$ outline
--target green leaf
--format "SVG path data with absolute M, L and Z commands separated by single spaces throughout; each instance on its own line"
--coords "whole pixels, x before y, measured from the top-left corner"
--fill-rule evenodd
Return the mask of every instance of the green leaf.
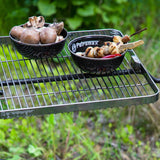
M 21 157 L 19 155 L 15 155 L 11 158 L 10 158 L 6 160 L 21 160 Z
M 131 125 L 127 125 L 128 132 L 130 135 L 133 134 L 133 127 Z
M 101 7 L 103 10 L 111 12 L 115 10 L 112 6 L 111 8 L 111 5 L 108 5 L 104 3 L 104 4 L 101 5 Z
M 111 21 L 110 20 L 105 12 L 102 13 L 102 18 L 103 22 L 107 23 Z
M 34 147 L 33 145 L 29 145 L 28 150 L 29 153 L 34 155 L 36 157 L 40 156 L 41 155 L 42 155 L 41 149 L 42 151 L 42 149 L 38 147 Z
M 86 17 L 95 15 L 95 10 L 96 6 L 93 4 L 89 4 L 91 5 L 87 5 L 83 8 L 78 8 L 77 10 L 77 14 L 83 17 Z
M 127 0 L 116 0 L 117 3 L 120 4 L 127 2 Z
M 116 15 L 114 15 L 110 17 L 110 21 L 115 25 L 119 22 L 120 18 Z
M 85 2 L 85 0 L 72 0 L 72 4 L 76 6 L 79 6 L 84 4 Z
M 5 140 L 5 134 L 1 129 L 0 132 L 0 142 Z
M 79 27 L 80 27 L 83 21 L 81 17 L 77 16 L 76 16 L 72 18 L 68 18 L 66 21 L 66 22 L 71 29 L 74 30 L 75 30 Z
M 10 152 L 16 154 L 20 154 L 25 152 L 24 148 L 20 147 L 10 147 L 9 150 Z
M 38 7 L 41 14 L 45 16 L 50 16 L 56 13 L 56 7 L 53 1 L 51 4 L 49 0 L 39 0 L 38 3 Z
M 68 3 L 66 0 L 59 0 L 55 1 L 55 6 L 59 8 L 64 9 L 67 7 Z

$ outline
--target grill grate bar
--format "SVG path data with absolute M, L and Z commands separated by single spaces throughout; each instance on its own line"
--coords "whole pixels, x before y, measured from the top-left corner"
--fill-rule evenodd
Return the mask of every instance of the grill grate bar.
M 65 73 L 64 69 L 61 63 L 60 62 L 59 58 L 58 61 L 59 62 L 65 77 L 66 77 L 67 82 L 68 80 L 69 87 L 72 91 L 74 93 L 74 92 L 71 86 L 69 79 L 68 79 L 66 74 Z M 77 90 L 78 91 L 82 101 L 84 101 L 82 96 L 81 93 L 80 94 L 78 87 Z M 72 74 L 71 77 L 75 85 L 76 86 L 77 86 L 75 82 L 73 76 L 72 78 Z M 73 95 L 75 99 L 77 103 L 78 101 L 76 97 L 75 94 L 73 94 Z M 66 64 L 65 60 L 63 59 L 65 63 Z M 70 72 L 69 68 L 68 69 Z M 63 57 L 63 56 L 62 55 L 62 57 Z
M 139 78 L 137 74 L 132 67 L 126 58 L 125 59 L 128 63 L 130 68 L 133 69 L 133 72 L 136 78 L 141 85 L 144 90 L 146 93 L 147 94 L 148 94 L 146 90 L 142 84 L 140 79 Z M 133 76 L 130 75 L 132 74 L 129 74 L 133 82 L 136 84 L 135 80 L 134 80 Z M 137 87 L 138 90 L 141 95 L 143 96 L 143 94 L 139 88 Z
M 108 98 L 103 89 L 103 88 L 100 83 L 97 77 L 96 78 L 96 79 L 98 83 L 98 84 L 100 87 L 106 99 L 108 99 Z
M 71 103 L 71 100 L 66 88 L 65 85 L 61 75 L 57 67 L 55 64 L 53 64 L 60 78 L 61 83 L 62 82 L 62 85 L 65 90 L 67 96 L 68 97 L 69 101 Z M 59 89 L 61 89 L 59 88 Z M 61 91 L 59 90 L 61 92 Z M 64 96 L 62 95 L 64 97 Z M 64 76 L 65 77 L 65 76 Z M 63 99 L 64 99 L 64 98 Z
M 6 67 L 8 70 L 10 74 L 10 76 L 13 82 L 13 76 L 12 76 L 10 68 L 8 62 L 6 62 L 7 67 Z M 4 76 L 6 80 L 8 79 L 6 73 L 5 74 L 5 69 L 3 68 L 5 68 L 1 62 L 2 71 L 3 69 Z M 12 95 L 12 93 L 9 85 L 7 81 L 7 85 L 9 92 L 9 94 Z M 6 60 L 8 58 L 6 57 L 4 49 L 2 45 L 1 46 L 3 53 L 4 56 Z M 14 98 L 11 98 L 12 104 L 15 110 L 15 107 L 16 109 L 15 103 L 13 99 Z M 13 84 L 15 89 L 16 95 L 18 95 L 16 87 L 14 81 Z M 20 102 L 20 100 L 18 97 L 18 101 L 20 105 L 20 108 L 22 108 L 22 106 Z M 7 106 L 8 108 L 8 105 Z
M 29 77 L 29 79 L 31 79 L 31 75 L 29 71 L 28 67 L 25 60 L 23 59 L 24 64 L 28 75 Z M 25 78 L 26 83 L 29 84 L 31 84 L 32 88 L 34 93 L 36 93 L 36 91 L 35 87 L 32 81 L 30 81 L 30 83 L 28 83 L 28 82 Z M 37 100 L 39 107 L 41 105 L 40 102 L 39 98 L 38 98 L 37 94 L 35 94 L 36 99 L 35 102 Z M 23 80 L 19 80 L 20 83 L 22 84 L 24 84 L 20 82 L 23 82 Z M 30 91 L 29 93 L 32 95 Z M 15 84 L 17 84 L 16 81 Z M 35 106 L 34 104 L 33 106 Z
M 116 94 L 117 98 L 121 98 L 120 97 L 115 88 L 112 82 L 110 77 L 107 77 L 113 89 L 115 94 Z
M 102 77 L 102 81 L 103 81 L 106 87 L 109 92 L 110 96 L 111 94 L 112 100 L 114 97 L 110 90 L 110 86 L 109 88 L 104 79 L 104 77 Z
M 44 95 L 48 95 L 48 93 L 50 94 L 54 94 L 55 92 L 55 94 L 66 93 L 66 92 L 70 93 L 77 92 L 77 90 L 66 90 L 68 91 L 63 91 L 59 92 L 55 91 L 54 93 L 53 92 L 42 93 L 31 93 L 31 95 L 25 95 L 25 97 L 37 96 Z M 24 96 L 19 95 L 17 96 L 11 96 L 14 98 L 19 98 L 17 97 L 22 98 L 24 97 Z M 93 88 L 89 88 L 91 89 L 85 89 L 85 91 L 92 91 L 96 90 Z M 114 86 L 115 90 L 117 87 L 117 89 L 121 88 L 125 88 L 122 86 Z M 104 87 L 97 87 L 98 90 L 103 89 L 107 89 Z M 135 85 L 126 85 L 126 87 L 135 87 Z M 8 99 L 12 98 L 10 96 L 6 96 L 5 98 Z M 112 87 L 108 87 L 108 90 L 113 89 Z M 3 100 L 4 99 L 4 97 L 0 97 L 0 100 Z M 84 89 L 79 89 L 79 91 L 84 91 Z M 149 84 L 147 83 L 143 84 L 144 86 Z M 137 86 L 142 86 L 139 84 L 137 84 Z M 113 98 L 114 100 L 114 97 Z
M 30 91 L 26 82 L 25 77 L 23 72 L 22 67 L 19 61 L 18 62 L 18 67 L 20 70 L 22 74 L 23 80 L 26 86 L 27 90 L 27 91 L 29 94 L 30 96 Z M 12 56 L 8 47 L 8 44 L 7 46 L 12 62 L 12 64 L 16 73 L 16 74 L 18 81 L 20 81 L 19 78 L 17 70 L 15 64 L 14 64 Z M 21 89 L 24 99 L 24 100 L 26 104 L 27 108 L 29 108 L 28 104 L 25 98 L 25 96 L 21 83 L 19 83 Z M 16 58 L 18 58 L 17 55 L 15 48 L 13 48 L 13 50 L 15 54 Z M 32 97 L 30 97 L 31 99 L 32 106 L 34 106 L 34 101 L 33 103 Z M 14 84 L 16 85 L 15 82 Z
M 123 74 L 124 77 L 127 82 L 128 85 L 124 84 L 125 83 L 121 80 L 123 84 L 126 89 L 128 94 L 129 94 L 130 97 L 131 95 L 129 91 L 128 92 L 127 86 L 129 86 L 136 97 L 137 95 L 129 81 L 125 74 Z M 120 66 L 119 68 L 122 73 L 122 70 Z M 119 76 L 120 76 L 120 75 L 119 74 Z
M 58 89 L 63 102 L 63 103 L 67 103 L 66 102 L 62 94 L 62 92 L 57 82 L 57 79 L 56 79 L 52 70 L 51 64 L 50 63 L 48 59 L 47 58 L 47 62 L 49 66 L 50 71 L 52 75 L 52 79 L 51 80 L 48 76 L 48 78 L 50 81 L 50 83 L 53 79 L 56 83 L 56 85 Z M 63 79 L 58 76 L 60 81 L 61 80 Z M 51 85 L 52 87 L 54 86 L 52 85 Z M 47 82 L 47 81 L 46 80 L 46 82 Z M 39 83 L 40 83 L 40 82 L 39 81 Z M 59 101 L 59 103 L 60 103 L 60 102 Z
M 50 81 L 48 81 L 51 87 L 52 91 L 54 95 L 56 98 L 57 103 L 59 104 L 60 103 L 57 96 L 54 88 L 52 84 L 50 79 L 47 79 Z M 46 69 L 44 65 L 44 64 L 43 62 L 43 66 L 46 76 L 49 77 L 49 76 Z M 47 59 L 46 58 L 47 66 L 48 64 L 50 71 L 51 69 L 51 68 Z M 52 93 L 48 93 L 51 94 L 52 94 Z
M 51 86 L 52 90 L 55 97 L 55 96 L 58 103 L 59 103 L 57 96 L 56 96 L 53 86 L 50 80 L 48 82 L 50 83 L 50 86 Z M 47 77 L 48 77 L 48 74 L 45 66 L 42 60 L 41 60 L 42 65 L 44 69 L 44 71 Z M 50 100 L 51 100 L 50 94 L 50 95 L 45 83 L 45 86 L 48 93 L 49 94 Z M 52 104 L 54 103 L 51 101 Z M 48 64 L 47 65 L 48 65 Z M 45 82 L 46 83 L 46 82 Z
M 44 85 L 49 97 L 49 101 L 50 99 L 52 106 L 53 104 L 53 103 L 49 93 L 47 92 L 49 92 L 47 86 L 46 87 L 46 82 L 44 80 L 43 84 L 44 82 Z M 35 60 L 37 67 L 41 77 L 43 77 L 43 75 L 39 66 L 38 62 L 37 61 L 39 60 Z M 45 69 L 42 59 L 40 61 L 42 65 L 43 69 L 44 71 Z M 45 102 L 47 102 L 46 99 Z M 42 93 L 43 93 L 43 92 L 42 91 Z
M 35 70 L 33 66 L 32 60 L 29 60 L 29 62 L 32 68 L 33 74 L 34 72 L 35 79 L 37 79 L 37 76 Z M 38 87 L 41 93 L 43 92 L 42 91 L 40 84 L 39 85 L 38 80 L 36 80 L 36 81 L 38 85 Z M 42 95 L 43 101 L 45 104 L 46 105 L 47 105 L 46 101 L 43 95 L 43 93 Z M 42 79 L 43 84 L 44 82 L 44 80 Z
M 123 97 L 126 97 L 123 91 L 119 85 L 119 84 L 116 79 L 114 75 L 112 76 L 116 83 L 118 87 L 118 89 L 119 87 Z M 118 76 L 119 78 L 120 80 L 120 76 Z
M 124 89 L 125 87 L 125 90 L 130 97 L 131 97 L 131 95 L 127 88 L 120 75 L 118 73 L 118 76 L 123 86 Z M 120 67 L 119 68 L 121 71 Z M 124 76 L 126 79 L 125 75 Z
M 128 75 L 134 74 L 133 70 L 132 69 L 130 70 L 119 70 L 112 73 L 111 73 L 104 75 L 91 75 L 86 73 L 82 73 L 82 72 L 79 74 L 65 75 L 53 76 L 55 75 L 48 77 L 50 76 L 44 77 L 28 78 L 24 79 L 26 80 L 22 79 L 18 79 L 1 81 L 1 86 L 4 85 L 2 86 L 15 85 L 13 84 L 18 85 L 20 84 L 18 83 L 25 84 L 26 81 L 27 84 L 34 83 L 42 83 L 52 81 L 61 81 L 76 79 L 80 80 L 83 79 L 88 79 L 96 77 L 103 77 L 119 75 L 119 76 L 122 75 L 126 75 L 130 74 Z M 50 65 L 48 61 L 48 64 L 50 67 L 49 66 L 51 73 L 52 71 L 51 67 Z M 140 71 L 139 73 L 141 73 Z

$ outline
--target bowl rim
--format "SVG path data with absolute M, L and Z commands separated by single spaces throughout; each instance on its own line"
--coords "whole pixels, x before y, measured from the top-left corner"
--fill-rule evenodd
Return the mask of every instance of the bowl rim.
M 71 54 L 79 58 L 86 59 L 87 60 L 98 61 L 96 60 L 102 61 L 106 61 L 116 59 L 121 57 L 124 56 L 127 50 L 122 53 L 121 52 L 121 56 L 117 56 L 112 58 L 93 58 L 81 56 L 75 54 L 75 53 L 71 51 L 70 47 L 73 42 L 78 40 L 82 38 L 87 38 L 85 39 L 90 38 L 92 38 L 93 36 L 93 38 L 98 36 L 99 37 L 107 37 L 111 38 L 114 36 L 106 35 L 85 35 L 87 36 L 83 36 L 77 37 L 71 40 L 68 45 L 68 48 Z
M 44 47 L 54 45 L 59 44 L 63 42 L 67 39 L 68 35 L 68 32 L 66 28 L 63 28 L 62 32 L 64 30 L 66 33 L 66 35 L 63 40 L 62 40 L 58 42 L 49 43 L 45 44 L 39 44 L 41 43 L 37 44 L 31 44 L 22 42 L 19 40 L 18 40 L 11 35 L 11 31 L 10 29 L 9 35 L 10 39 L 17 43 L 22 44 L 20 45 L 24 45 L 36 47 Z M 47 24 L 52 24 L 50 23 L 44 23 Z M 18 26 L 23 26 L 21 25 L 20 25 Z

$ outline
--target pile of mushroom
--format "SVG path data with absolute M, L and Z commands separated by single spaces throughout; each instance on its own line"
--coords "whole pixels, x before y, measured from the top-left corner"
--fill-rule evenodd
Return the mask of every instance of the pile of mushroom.
M 60 35 L 64 27 L 64 23 L 63 22 L 50 24 L 46 27 L 45 24 L 45 20 L 43 16 L 35 17 L 37 16 L 31 16 L 33 17 L 29 17 L 29 21 L 21 26 L 15 26 L 12 28 L 10 33 L 13 37 L 22 42 L 30 44 L 42 44 L 55 43 L 60 41 L 64 39 L 65 38 L 61 35 Z

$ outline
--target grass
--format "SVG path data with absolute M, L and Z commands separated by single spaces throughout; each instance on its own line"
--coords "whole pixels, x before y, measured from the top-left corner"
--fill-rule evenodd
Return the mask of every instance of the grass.
M 30 117 L 15 119 L 1 120 L 0 127 L 1 132 L 0 133 L 1 138 L 0 143 L 0 152 L 1 158 L 16 159 L 55 159 L 56 155 L 62 159 L 66 160 L 71 159 L 75 159 L 79 160 L 82 159 L 86 160 L 91 159 L 99 160 L 104 159 L 108 156 L 108 159 L 124 159 L 124 157 L 135 159 L 159 159 L 155 156 L 158 156 L 158 149 L 160 149 L 160 144 L 155 136 L 154 141 L 150 139 L 153 135 L 156 135 L 152 133 L 154 132 L 148 133 L 147 129 L 152 129 L 148 126 L 142 125 L 142 123 L 137 126 L 140 120 L 136 120 L 132 121 L 131 116 L 127 114 L 130 109 L 129 107 L 123 108 L 111 109 L 95 111 L 79 112 L 75 121 L 73 118 L 73 113 L 68 113 L 53 115 L 54 114 L 49 115 L 34 117 Z M 135 109 L 137 109 L 141 106 L 134 106 Z M 145 122 L 147 122 L 144 118 L 145 114 L 142 118 Z M 150 125 L 150 120 L 148 119 L 148 125 Z M 149 134 L 153 134 L 152 136 Z

